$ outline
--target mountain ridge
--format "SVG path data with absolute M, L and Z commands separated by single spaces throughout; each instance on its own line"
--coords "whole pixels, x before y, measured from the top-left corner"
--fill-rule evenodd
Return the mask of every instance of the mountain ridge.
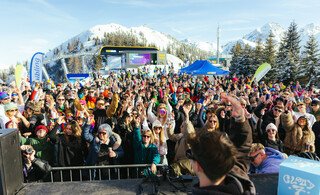
M 80 33 L 72 37 L 64 42 L 45 54 L 45 58 L 51 59 L 58 55 L 57 53 L 68 54 L 68 46 L 74 41 L 79 41 L 82 48 L 78 48 L 76 52 L 86 51 L 89 52 L 97 52 L 102 45 L 95 45 L 94 39 L 102 40 L 105 36 L 106 33 L 122 32 L 134 35 L 140 42 L 144 38 L 147 44 L 153 44 L 161 50 L 165 50 L 169 47 L 173 47 L 178 44 L 186 44 L 199 49 L 203 51 L 208 52 L 212 55 L 216 55 L 217 46 L 215 42 L 199 41 L 193 41 L 187 38 L 182 40 L 179 40 L 168 34 L 155 30 L 144 25 L 130 28 L 116 23 L 96 25 L 87 30 Z M 252 47 L 256 47 L 256 42 L 260 39 L 264 43 L 268 36 L 270 31 L 275 35 L 274 40 L 276 45 L 278 46 L 285 32 L 287 30 L 277 23 L 273 22 L 270 22 L 244 35 L 241 39 L 231 40 L 219 48 L 220 53 L 225 54 L 229 54 L 233 46 L 238 42 L 243 45 L 248 44 Z M 311 23 L 306 25 L 302 28 L 298 29 L 301 36 L 301 46 L 305 45 L 308 39 L 311 34 L 315 35 L 318 42 L 320 42 L 320 26 Z M 61 52 L 57 52 L 58 49 Z

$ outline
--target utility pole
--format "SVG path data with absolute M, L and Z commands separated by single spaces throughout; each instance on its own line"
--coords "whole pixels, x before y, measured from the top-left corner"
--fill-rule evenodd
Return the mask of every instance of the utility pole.
M 220 28 L 218 23 L 217 34 L 217 55 L 216 53 L 217 59 L 217 64 L 219 64 L 219 39 L 220 37 L 219 36 Z

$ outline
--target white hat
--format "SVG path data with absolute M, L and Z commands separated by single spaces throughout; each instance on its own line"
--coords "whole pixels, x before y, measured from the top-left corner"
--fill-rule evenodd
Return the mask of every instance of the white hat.
M 163 128 L 163 126 L 159 120 L 155 120 L 152 124 L 152 129 L 156 128 L 154 127 L 159 127 Z
M 275 124 L 271 123 L 269 123 L 266 128 L 266 132 L 268 129 L 273 129 L 277 131 L 277 128 Z

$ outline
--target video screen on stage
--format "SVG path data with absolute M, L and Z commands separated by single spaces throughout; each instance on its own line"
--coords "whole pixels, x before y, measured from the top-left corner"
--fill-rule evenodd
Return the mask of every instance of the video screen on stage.
M 117 55 L 117 56 L 108 55 L 107 58 L 107 65 L 109 69 L 120 69 L 121 67 L 121 56 Z
M 133 53 L 129 53 L 129 64 L 132 65 L 138 65 L 151 64 L 151 60 L 150 53 L 148 54 L 143 54 Z

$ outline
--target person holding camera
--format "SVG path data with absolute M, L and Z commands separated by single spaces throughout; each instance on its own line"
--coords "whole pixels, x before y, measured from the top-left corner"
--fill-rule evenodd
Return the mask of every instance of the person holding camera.
M 31 182 L 38 181 L 44 179 L 47 174 L 51 171 L 51 167 L 48 162 L 35 157 L 36 150 L 35 152 L 34 148 L 30 145 L 21 145 L 20 148 L 22 153 L 23 163 L 23 168 L 24 182 Z

